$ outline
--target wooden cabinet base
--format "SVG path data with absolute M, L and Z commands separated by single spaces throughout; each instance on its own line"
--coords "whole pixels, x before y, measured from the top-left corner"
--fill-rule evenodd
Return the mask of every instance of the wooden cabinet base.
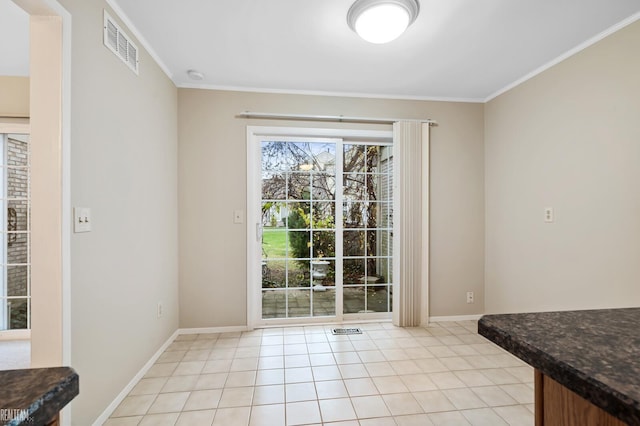
M 60 426 L 60 423 L 59 418 L 60 418 L 59 414 L 55 416 L 50 422 L 45 425 L 47 426 Z
M 562 385 L 535 369 L 535 426 L 624 426 L 624 423 Z

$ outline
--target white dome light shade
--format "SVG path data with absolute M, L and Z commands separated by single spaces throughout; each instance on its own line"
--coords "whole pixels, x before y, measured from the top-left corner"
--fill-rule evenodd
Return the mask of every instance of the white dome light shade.
M 400 36 L 407 28 L 409 21 L 409 16 L 407 12 L 403 7 L 393 4 L 380 4 L 372 7 L 364 11 L 357 19 L 355 25 L 355 30 L 363 39 L 372 43 L 380 44 L 389 42 Z
M 390 42 L 400 36 L 406 29 L 416 18 L 419 10 L 419 6 L 416 0 L 357 0 L 350 8 L 347 16 L 348 24 L 360 37 L 369 42 L 379 44 Z

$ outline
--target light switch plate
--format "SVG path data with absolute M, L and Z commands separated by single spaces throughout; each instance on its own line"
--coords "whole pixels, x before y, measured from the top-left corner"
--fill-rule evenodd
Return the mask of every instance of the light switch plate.
M 74 232 L 77 233 L 86 232 L 90 232 L 92 223 L 91 218 L 91 212 L 90 208 L 74 207 Z
M 233 215 L 234 213 L 234 223 L 237 224 L 242 224 L 243 222 L 243 217 L 244 215 L 243 210 L 234 210 Z

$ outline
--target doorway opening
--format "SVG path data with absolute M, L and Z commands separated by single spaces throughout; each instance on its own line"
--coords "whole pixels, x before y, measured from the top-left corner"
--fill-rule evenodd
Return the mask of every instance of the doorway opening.
M 255 236 L 249 235 L 249 299 L 255 302 L 248 305 L 250 324 L 261 325 L 292 323 L 341 322 L 345 320 L 391 319 L 393 288 L 393 150 L 391 132 L 319 129 L 265 128 L 250 128 L 248 140 L 249 164 L 248 216 L 250 224 L 255 225 Z

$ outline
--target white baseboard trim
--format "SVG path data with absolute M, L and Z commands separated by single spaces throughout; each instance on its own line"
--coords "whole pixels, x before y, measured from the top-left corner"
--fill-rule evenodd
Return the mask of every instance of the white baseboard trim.
M 0 341 L 23 340 L 29 340 L 31 337 L 31 329 L 20 329 L 18 330 L 6 330 L 0 331 Z
M 216 333 L 239 332 L 248 331 L 248 326 L 226 326 L 224 327 L 216 327 L 196 328 L 192 328 L 180 329 L 176 332 L 181 335 L 192 334 L 203 334 Z
M 475 315 L 471 315 L 453 316 L 435 316 L 429 317 L 429 323 L 433 322 L 435 323 L 440 322 L 463 321 L 473 321 L 478 320 L 484 315 L 480 314 Z
M 160 356 L 175 339 L 179 334 L 180 330 L 176 330 L 131 380 L 96 420 L 93 424 L 93 426 L 99 426 L 103 425 L 118 406 L 120 404 L 133 388 L 146 373 L 150 369 Z

